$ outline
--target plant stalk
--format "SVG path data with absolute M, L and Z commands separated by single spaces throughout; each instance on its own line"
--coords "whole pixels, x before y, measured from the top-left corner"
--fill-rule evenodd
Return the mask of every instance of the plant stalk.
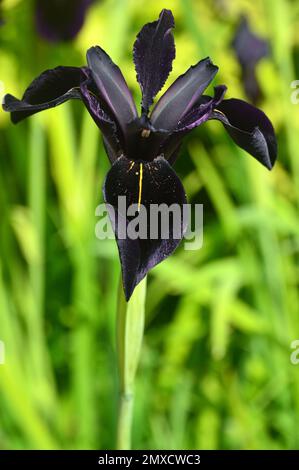
M 144 328 L 145 301 L 146 295 L 146 277 L 136 288 L 129 302 L 126 302 L 123 291 L 122 283 L 120 281 L 118 299 L 117 322 L 117 349 L 118 363 L 119 385 L 119 404 L 117 430 L 117 440 L 116 447 L 120 450 L 131 450 L 131 440 L 134 402 L 134 386 L 137 369 L 140 357 Z

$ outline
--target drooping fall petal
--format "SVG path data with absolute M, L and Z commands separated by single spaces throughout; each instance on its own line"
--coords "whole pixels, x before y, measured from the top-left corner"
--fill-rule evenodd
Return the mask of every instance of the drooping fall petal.
M 81 99 L 79 86 L 81 81 L 84 76 L 81 68 L 75 67 L 65 67 L 61 66 L 44 72 L 33 81 L 26 90 L 21 101 L 9 94 L 5 95 L 3 105 L 5 111 L 11 112 L 12 123 L 16 123 L 40 111 L 54 107 L 61 104 L 70 99 Z
M 238 99 L 228 99 L 221 102 L 214 111 L 212 118 L 221 121 L 229 134 L 235 142 L 238 145 L 249 153 L 270 170 L 273 166 L 275 162 L 277 154 L 277 145 L 275 133 L 272 125 L 270 121 L 263 111 L 250 104 Z
M 103 190 L 105 202 L 113 208 L 115 217 L 111 217 L 112 223 L 116 236 L 121 261 L 124 290 L 128 301 L 136 285 L 142 280 L 149 270 L 169 256 L 179 244 L 186 230 L 186 222 L 183 216 L 182 206 L 186 203 L 185 192 L 181 182 L 174 171 L 163 157 L 158 157 L 151 162 L 133 162 L 124 157 L 120 157 L 114 164 L 107 175 Z M 150 218 L 149 205 L 159 206 L 164 203 L 166 208 L 175 203 L 181 211 L 170 217 L 169 232 L 164 240 L 161 217 L 156 227 L 153 218 Z M 142 206 L 140 212 L 141 221 L 140 225 L 141 235 L 134 240 L 130 235 L 129 225 L 132 218 L 127 216 L 127 209 L 131 204 L 135 204 L 137 214 L 139 202 Z M 126 196 L 123 208 L 120 211 L 119 196 Z M 154 232 L 157 234 L 157 238 L 149 236 Z M 147 215 L 144 220 L 144 207 Z M 144 239 L 142 234 L 147 234 Z

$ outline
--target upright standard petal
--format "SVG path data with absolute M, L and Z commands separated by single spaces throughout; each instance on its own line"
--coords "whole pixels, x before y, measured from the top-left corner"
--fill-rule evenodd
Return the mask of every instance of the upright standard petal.
M 274 165 L 277 155 L 277 143 L 275 133 L 272 124 L 264 112 L 250 104 L 238 99 L 229 99 L 221 102 L 213 112 L 212 119 L 216 119 L 221 121 L 231 137 L 240 147 L 249 153 L 270 170 Z
M 102 133 L 107 153 L 109 158 L 112 164 L 120 155 L 122 153 L 121 151 L 120 138 L 116 122 L 114 121 L 113 117 L 108 115 L 103 108 L 100 101 L 96 95 L 90 90 L 94 88 L 90 82 L 89 71 L 86 71 L 87 77 L 85 81 L 81 83 L 80 88 L 82 99 L 87 109 Z
M 11 113 L 12 122 L 16 123 L 40 111 L 54 107 L 70 99 L 80 99 L 81 97 L 79 86 L 83 76 L 82 69 L 77 67 L 65 67 L 61 66 L 54 69 L 48 70 L 44 72 L 31 83 L 24 93 L 22 100 L 19 100 L 11 95 L 5 95 L 3 103 L 3 109 Z
M 128 300 L 137 284 L 144 278 L 148 271 L 169 256 L 179 244 L 186 230 L 186 222 L 182 209 L 186 201 L 185 192 L 181 182 L 174 171 L 163 157 L 158 157 L 151 162 L 137 162 L 131 161 L 124 157 L 120 157 L 114 164 L 107 175 L 103 190 L 105 201 L 110 209 L 112 224 L 116 236 L 122 268 L 123 283 L 126 299 Z M 162 227 L 165 217 L 157 219 L 154 215 L 158 208 L 170 208 L 169 231 Z M 129 228 L 132 223 L 135 227 L 136 221 L 139 225 L 139 233 L 134 237 L 135 232 Z M 128 208 L 135 203 L 135 208 L 132 213 L 128 215 Z M 139 214 L 138 221 L 134 216 L 133 212 Z M 119 196 L 125 196 L 125 200 L 121 202 Z M 175 204 L 176 212 L 172 212 Z M 137 212 L 140 205 L 140 213 Z
M 187 114 L 186 113 L 179 122 L 175 132 L 180 132 L 189 131 L 196 127 L 197 127 L 209 119 L 215 107 L 219 105 L 222 102 L 227 89 L 226 85 L 221 85 L 214 88 L 214 98 L 206 95 L 201 96 Z
M 172 166 L 173 165 L 178 155 L 181 144 L 185 136 L 195 128 L 199 126 L 211 118 L 214 109 L 223 99 L 227 88 L 223 84 L 214 88 L 214 98 L 206 95 L 201 96 L 190 110 L 179 122 L 176 128 L 168 136 L 166 136 L 160 147 L 160 151 L 169 162 Z
M 160 99 L 153 110 L 151 117 L 151 122 L 156 129 L 162 129 L 171 130 L 175 129 L 182 118 L 192 107 L 212 80 L 218 71 L 218 67 L 214 65 L 209 58 L 207 58 L 202 60 L 196 65 L 189 68 L 187 72 L 179 77 L 169 88 Z
M 35 19 L 38 32 L 42 37 L 49 41 L 65 41 L 73 39 L 78 33 L 82 27 L 84 22 L 87 10 L 93 1 L 94 0 L 35 0 Z
M 87 53 L 87 59 L 90 70 L 91 68 L 92 77 L 98 89 L 100 95 L 106 104 L 124 132 L 125 133 L 128 123 L 137 118 L 137 110 L 131 93 L 119 68 L 111 59 L 104 50 L 97 46 L 89 49 Z
M 174 19 L 171 11 L 163 9 L 158 20 L 145 25 L 138 34 L 134 45 L 133 52 L 135 67 L 137 75 L 137 79 L 142 91 L 142 112 L 146 115 L 156 95 L 164 85 L 167 78 L 172 69 L 172 62 L 175 57 L 175 46 L 172 31 L 174 27 Z

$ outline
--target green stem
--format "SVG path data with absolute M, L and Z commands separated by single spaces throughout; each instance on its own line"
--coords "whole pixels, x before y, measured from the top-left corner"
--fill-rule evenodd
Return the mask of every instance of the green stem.
M 117 349 L 118 361 L 119 383 L 119 409 L 117 431 L 117 449 L 123 450 L 127 450 L 131 449 L 131 435 L 133 415 L 134 397 L 134 388 L 135 378 L 140 356 L 144 329 L 144 319 L 146 291 L 146 277 L 136 288 L 129 302 L 125 301 L 123 290 L 121 282 L 119 288 L 117 322 Z
M 127 395 L 121 394 L 120 397 L 118 416 L 117 442 L 117 449 L 122 450 L 127 450 L 131 449 L 131 435 L 133 416 L 133 394 Z

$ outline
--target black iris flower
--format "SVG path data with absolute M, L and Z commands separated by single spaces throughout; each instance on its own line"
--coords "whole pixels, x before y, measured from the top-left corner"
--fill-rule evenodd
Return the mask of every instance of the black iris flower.
M 35 0 L 35 20 L 38 33 L 45 39 L 52 42 L 72 40 L 78 34 L 84 23 L 87 10 L 93 1 L 94 0 Z
M 2 0 L 0 0 L 0 26 L 2 26 L 4 24 L 3 13 Z
M 262 97 L 262 92 L 256 76 L 256 68 L 259 61 L 270 54 L 270 50 L 268 42 L 254 34 L 250 29 L 248 21 L 246 17 L 242 17 L 232 42 L 232 46 L 240 64 L 242 73 L 242 80 L 246 94 L 253 103 L 257 103 Z
M 271 122 L 261 110 L 241 100 L 235 99 L 223 99 L 227 88 L 223 85 L 215 87 L 213 97 L 203 94 L 219 70 L 208 57 L 200 61 L 175 80 L 150 111 L 155 97 L 163 86 L 172 68 L 172 62 L 175 57 L 175 48 L 173 36 L 174 19 L 170 10 L 162 10 L 157 21 L 145 25 L 138 34 L 134 46 L 133 52 L 137 78 L 142 93 L 141 112 L 139 116 L 132 96 L 121 71 L 104 50 L 97 46 L 89 49 L 87 53 L 87 65 L 80 68 L 62 66 L 44 72 L 31 83 L 20 101 L 11 95 L 6 95 L 4 99 L 4 110 L 11 112 L 12 123 L 16 123 L 33 114 L 58 105 L 70 99 L 82 100 L 102 134 L 106 150 L 112 166 L 106 177 L 103 190 L 105 202 L 117 212 L 119 196 L 126 196 L 126 205 L 141 204 L 147 208 L 152 204 L 183 205 L 187 202 L 184 188 L 173 167 L 184 137 L 194 129 L 209 119 L 220 121 L 236 144 L 249 153 L 270 170 L 276 159 L 276 138 Z M 168 239 L 137 238 L 133 239 L 119 237 L 120 228 L 117 222 L 113 224 L 119 251 L 125 295 L 129 299 L 135 287 L 151 269 L 171 254 L 178 245 L 186 230 L 184 217 L 179 220 L 180 236 L 176 236 L 171 232 Z M 129 222 L 128 214 L 124 211 L 119 217 L 125 224 Z

